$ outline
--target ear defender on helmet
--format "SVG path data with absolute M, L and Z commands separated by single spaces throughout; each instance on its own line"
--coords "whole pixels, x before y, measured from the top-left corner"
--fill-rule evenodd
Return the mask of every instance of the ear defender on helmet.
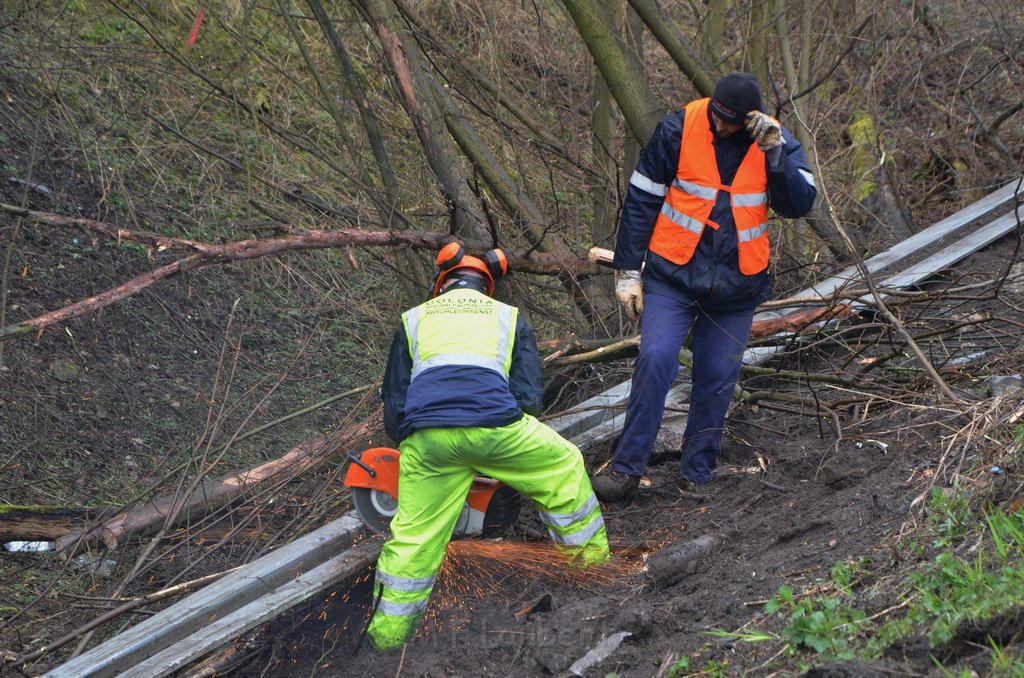
M 507 258 L 502 250 L 497 248 L 489 251 L 484 255 L 484 261 L 491 276 L 494 282 L 496 282 L 506 275 L 508 263 Z
M 438 295 L 447 273 L 462 261 L 465 255 L 464 250 L 460 243 L 452 241 L 448 243 L 439 250 L 435 260 L 436 270 L 430 297 L 434 297 Z
M 436 258 L 435 263 L 441 272 L 448 271 L 461 262 L 465 255 L 464 248 L 457 242 L 450 242 L 440 249 Z
M 493 294 L 495 283 L 506 274 L 508 265 L 506 255 L 499 249 L 493 249 L 484 254 L 482 259 L 465 254 L 463 247 L 458 242 L 450 242 L 439 251 L 435 262 L 438 268 L 435 278 L 432 292 L 432 296 L 437 296 L 445 286 L 446 279 L 457 271 L 473 272 L 481 278 L 486 287 L 485 291 L 488 296 Z

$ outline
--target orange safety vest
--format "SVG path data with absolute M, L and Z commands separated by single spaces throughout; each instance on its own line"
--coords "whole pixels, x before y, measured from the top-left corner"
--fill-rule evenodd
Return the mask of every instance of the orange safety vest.
M 740 165 L 731 186 L 722 185 L 712 144 L 714 136 L 708 121 L 707 108 L 710 99 L 704 98 L 686 105 L 677 173 L 668 190 L 649 243 L 649 250 L 678 265 L 686 264 L 692 257 L 705 226 L 718 229 L 719 225 L 709 219 L 719 191 L 730 192 L 733 218 L 737 229 L 739 271 L 748 276 L 766 270 L 769 259 L 769 241 L 767 179 L 764 154 L 755 143 L 751 145 Z

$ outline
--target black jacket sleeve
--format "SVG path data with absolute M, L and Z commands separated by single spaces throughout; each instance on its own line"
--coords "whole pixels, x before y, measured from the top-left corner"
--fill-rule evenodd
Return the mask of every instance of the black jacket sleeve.
M 539 416 L 543 405 L 543 381 L 540 361 L 534 332 L 522 314 L 518 314 L 515 340 L 509 377 L 509 387 L 519 406 L 523 411 L 533 416 Z
M 411 380 L 412 360 L 409 350 L 404 325 L 400 325 L 394 335 L 390 349 L 381 391 L 384 407 L 384 423 L 386 432 L 395 443 L 399 443 L 402 438 L 400 433 L 403 424 L 407 392 Z
M 766 165 L 768 182 L 769 204 L 776 213 L 786 218 L 799 218 L 812 209 L 817 194 L 816 183 L 801 145 L 784 126 L 782 130 L 785 143 L 778 152 L 767 154 Z

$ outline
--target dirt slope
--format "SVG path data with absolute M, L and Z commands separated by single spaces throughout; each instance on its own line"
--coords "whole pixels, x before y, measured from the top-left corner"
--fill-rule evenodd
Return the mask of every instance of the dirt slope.
M 764 625 L 760 608 L 783 584 L 800 585 L 827 578 L 827 570 L 839 560 L 867 558 L 884 568 L 890 557 L 888 541 L 908 518 L 909 503 L 923 490 L 921 471 L 931 456 L 929 446 L 900 433 L 887 434 L 888 450 L 847 442 L 837 446 L 818 437 L 813 422 L 763 413 L 732 425 L 730 433 L 759 441 L 755 447 L 732 442 L 725 451 L 721 475 L 699 497 L 677 487 L 675 460 L 666 454 L 649 472 L 650 483 L 631 504 L 606 509 L 607 526 L 619 558 L 611 583 L 601 575 L 603 587 L 589 586 L 586 577 L 568 587 L 557 574 L 539 574 L 531 567 L 520 575 L 513 571 L 483 598 L 465 598 L 439 584 L 436 599 L 448 604 L 402 656 L 379 656 L 364 650 L 351 659 L 337 651 L 322 675 L 392 675 L 429 676 L 512 675 L 527 676 L 563 673 L 604 637 L 624 630 L 634 634 L 588 675 L 650 676 L 683 654 L 753 667 L 754 657 L 735 658 L 752 650 L 716 640 L 704 632 Z M 643 574 L 640 555 L 709 534 L 721 536 L 721 545 L 699 563 L 697 571 L 664 588 L 654 584 Z M 536 602 L 550 592 L 556 609 L 517 619 L 515 613 Z M 461 579 L 488 579 L 487 573 L 501 564 L 470 562 Z M 299 644 L 293 651 L 304 656 L 308 651 Z M 768 473 L 760 472 L 760 460 L 768 465 Z
M 835 594 L 833 567 L 849 562 L 851 584 L 866 615 L 883 615 L 901 607 L 907 570 L 935 555 L 906 547 L 928 520 L 923 512 L 932 486 L 949 487 L 936 477 L 953 465 L 960 469 L 959 486 L 976 499 L 1008 508 L 1020 493 L 1019 456 L 1004 457 L 1005 448 L 986 444 L 959 446 L 957 431 L 972 420 L 924 397 L 901 403 L 873 400 L 843 412 L 838 433 L 828 419 L 765 408 L 737 407 L 731 416 L 719 476 L 697 493 L 676 484 L 679 418 L 669 417 L 640 495 L 628 504 L 604 508 L 617 559 L 605 572 L 566 576 L 551 553 L 537 564 L 536 540 L 514 552 L 532 526 L 528 516 L 501 549 L 456 542 L 449 550 L 450 567 L 439 581 L 427 622 L 404 652 L 388 655 L 352 650 L 371 602 L 365 581 L 344 603 L 322 603 L 273 627 L 274 651 L 266 664 L 239 669 L 251 675 L 392 676 L 525 676 L 800 675 L 809 663 L 825 664 L 809 676 L 944 675 L 957 664 L 991 676 L 983 648 L 971 640 L 1019 623 L 1020 613 L 961 631 L 953 640 L 932 650 L 920 636 L 898 644 L 881 659 L 869 662 L 830 661 L 808 654 L 789 658 L 782 640 L 754 644 L 715 632 L 774 633 L 783 638 L 784 615 L 766 615 L 764 607 L 785 585 L 809 593 Z M 668 582 L 655 582 L 644 568 L 644 555 L 675 549 L 711 535 L 716 546 L 688 572 Z M 1013 242 L 1002 242 L 964 265 L 988 272 L 1013 251 Z M 607 657 L 573 673 L 572 666 L 605 639 L 616 640 L 628 633 Z M 586 452 L 591 466 L 602 464 L 611 454 L 611 444 Z M 983 397 L 986 385 L 963 380 L 955 383 Z M 1013 398 L 988 402 L 996 407 L 1017 406 Z M 989 472 L 994 461 L 1007 466 L 1002 476 Z M 1020 638 L 1009 631 L 1001 636 L 1019 645 Z M 757 379 L 758 388 L 770 388 L 772 380 Z M 950 460 L 950 449 L 963 457 Z
M 986 424 L 1005 418 L 1021 400 L 990 398 L 985 375 L 1019 374 L 1024 363 L 1024 292 L 1018 279 L 992 298 L 982 292 L 938 295 L 914 310 L 898 308 L 921 335 L 942 324 L 965 322 L 964 329 L 940 334 L 929 353 L 954 389 L 978 399 L 963 415 L 919 394 L 934 392 L 910 356 L 890 365 L 895 386 L 879 396 L 768 377 L 744 378 L 744 388 L 834 404 L 836 419 L 790 401 L 737 407 L 729 423 L 720 477 L 698 495 L 675 485 L 679 422 L 668 422 L 646 483 L 636 500 L 604 513 L 617 558 L 604 571 L 568 575 L 538 535 L 539 525 L 530 510 L 504 543 L 455 543 L 423 630 L 401 654 L 350 653 L 371 605 L 366 581 L 254 633 L 233 676 L 536 676 L 564 674 L 604 638 L 631 634 L 583 675 L 645 676 L 694 673 L 729 676 L 801 674 L 813 654 L 790 656 L 782 639 L 753 644 L 711 632 L 783 633 L 784 616 L 763 612 L 782 586 L 835 592 L 829 569 L 847 561 L 860 607 L 873 616 L 901 606 L 907 568 L 932 559 L 936 550 L 905 548 L 928 520 L 922 512 L 931 486 L 970 493 L 969 500 L 1019 510 L 1022 472 L 1019 447 L 987 434 Z M 311 281 L 286 262 L 203 272 L 45 333 L 6 343 L 0 377 L 0 502 L 93 506 L 124 501 L 188 460 L 213 410 L 227 399 L 221 434 L 243 420 L 258 425 L 329 395 L 375 382 L 397 310 L 370 303 L 351 314 L 345 300 L 330 307 L 292 305 Z M 92 240 L 77 231 L 29 226 L 4 217 L 0 252 L 11 255 L 6 322 L 15 322 L 109 288 L 155 266 L 143 248 Z M 24 652 L 59 637 L 104 610 L 115 583 L 66 566 L 45 554 L 0 554 L 0 650 Z M 5 174 L 0 176 L 0 201 L 113 221 L 121 217 L 55 121 L 37 133 L 48 140 L 33 158 L 34 139 L 9 103 L 32 97 L 1 72 Z M 988 636 L 1000 638 L 1020 655 L 1020 611 L 961 631 L 936 650 L 914 635 L 875 663 L 833 664 L 813 675 L 945 675 L 935 661 L 989 675 Z M 243 533 L 210 554 L 185 535 L 174 545 L 183 547 L 120 593 L 137 596 L 177 580 L 191 553 L 201 553 L 188 577 L 221 571 L 252 558 L 257 542 Z M 893 348 L 867 329 L 772 364 L 813 374 L 852 371 L 853 355 L 888 356 Z M 351 416 L 370 415 L 346 404 L 272 430 L 226 462 L 231 468 L 274 456 Z M 644 570 L 644 556 L 711 535 L 716 548 L 679 580 L 658 586 Z M 992 280 L 1019 258 L 1015 234 L 949 271 L 937 286 Z M 312 510 L 298 491 L 280 511 L 284 523 L 301 508 L 324 522 L 346 508 L 337 489 Z M 132 204 L 144 226 L 166 217 L 166 204 Z M 263 276 L 294 294 L 258 297 L 249 286 Z M 597 468 L 612 455 L 610 444 L 585 451 L 590 468 Z M 113 553 L 120 576 L 133 566 L 136 550 Z M 230 393 L 213 389 L 221 369 L 238 379 Z M 33 667 L 33 673 L 59 662 L 66 647 Z M 966 325 L 989 312 L 999 323 Z M 971 555 L 973 544 L 956 544 L 959 553 Z M 266 399 L 263 394 L 280 378 L 283 384 Z M 342 374 L 357 357 L 363 367 Z
M 846 561 L 860 562 L 857 578 L 866 582 L 862 606 L 871 615 L 900 604 L 907 551 L 898 547 L 924 520 L 920 511 L 933 480 L 947 489 L 953 477 L 977 496 L 1007 507 L 1020 493 L 1020 461 L 994 440 L 967 444 L 956 437 L 984 407 L 1005 407 L 988 398 L 985 381 L 972 375 L 1020 373 L 1022 345 L 1002 330 L 990 336 L 983 356 L 961 368 L 949 356 L 970 354 L 979 337 L 962 333 L 963 344 L 936 358 L 951 386 L 978 399 L 977 411 L 963 415 L 917 394 L 932 391 L 925 379 L 907 381 L 899 399 L 870 396 L 837 408 L 837 420 L 782 401 L 774 407 L 737 406 L 729 423 L 720 476 L 699 495 L 675 485 L 679 422 L 668 421 L 644 488 L 633 502 L 605 510 L 617 560 L 604 572 L 568 576 L 537 535 L 540 528 L 530 510 L 502 547 L 463 543 L 453 547 L 450 568 L 439 583 L 429 620 L 404 653 L 384 656 L 350 650 L 371 604 L 365 583 L 277 622 L 253 636 L 249 657 L 232 671 L 239 676 L 454 676 L 563 674 L 606 636 L 628 631 L 620 645 L 583 675 L 663 676 L 685 656 L 693 667 L 717 667 L 718 675 L 762 675 L 770 658 L 773 672 L 801 673 L 801 657 L 775 656 L 786 647 L 780 641 L 754 645 L 708 632 L 782 632 L 780 616 L 762 612 L 782 586 L 829 589 L 829 568 Z M 195 392 L 194 369 L 213 374 L 233 291 L 230 272 L 175 284 L 41 338 L 8 344 L 2 378 L 7 501 L 48 496 L 92 504 L 134 482 L 143 488 L 171 465 L 159 452 L 182 440 L 180 429 L 202 420 L 203 401 Z M 15 270 L 23 273 L 10 298 L 13 306 L 42 310 L 107 286 L 151 265 L 140 255 L 133 260 L 109 245 L 95 249 L 74 232 L 28 229 L 18 247 Z M 69 597 L 85 595 L 96 585 L 67 576 L 61 566 L 34 555 L 5 555 L 4 608 L 8 617 L 41 589 L 54 592 L 35 602 L 32 617 L 4 627 L 5 649 L 28 647 L 19 630 L 25 624 L 40 638 L 54 638 L 69 627 L 60 613 Z M 938 674 L 932 654 L 952 664 L 987 666 L 979 650 L 988 632 L 1016 628 L 1013 617 L 986 628 L 964 629 L 955 642 L 933 651 L 918 638 L 870 666 L 845 664 L 820 675 Z M 644 571 L 643 555 L 711 534 L 719 541 L 693 572 L 667 585 L 655 585 Z M 1004 297 L 934 301 L 928 316 L 956 319 L 989 312 L 1024 327 L 1024 315 L 1015 292 Z M 244 361 L 251 365 L 300 333 L 288 316 L 276 313 L 250 321 L 268 331 L 244 336 Z M 1017 252 L 1013 236 L 970 258 L 940 282 L 986 280 L 1007 267 Z M 825 374 L 850 358 L 833 347 L 779 361 L 777 367 Z M 745 389 L 809 396 L 809 386 L 767 376 L 743 379 Z M 585 451 L 592 469 L 609 459 L 611 444 Z M 814 386 L 824 402 L 844 401 L 848 393 Z M 878 355 L 890 351 L 865 331 L 861 339 Z M 221 553 L 211 569 L 231 566 L 232 553 Z M 2 198 L 18 198 L 17 184 L 8 183 Z M 987 474 L 993 462 L 1005 469 L 1003 477 Z M 49 454 L 29 454 L 42 440 Z M 35 205 L 47 209 L 50 199 L 41 194 Z M 267 454 L 289 447 L 271 441 Z M 316 379 L 316 360 L 305 369 Z

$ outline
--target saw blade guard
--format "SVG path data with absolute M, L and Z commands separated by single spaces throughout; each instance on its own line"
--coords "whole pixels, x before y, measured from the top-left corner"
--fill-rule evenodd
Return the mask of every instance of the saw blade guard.
M 348 487 L 361 487 L 369 489 L 382 490 L 397 498 L 400 453 L 398 449 L 383 447 L 368 449 L 359 454 L 349 452 L 348 456 L 351 461 L 344 478 L 344 485 Z

